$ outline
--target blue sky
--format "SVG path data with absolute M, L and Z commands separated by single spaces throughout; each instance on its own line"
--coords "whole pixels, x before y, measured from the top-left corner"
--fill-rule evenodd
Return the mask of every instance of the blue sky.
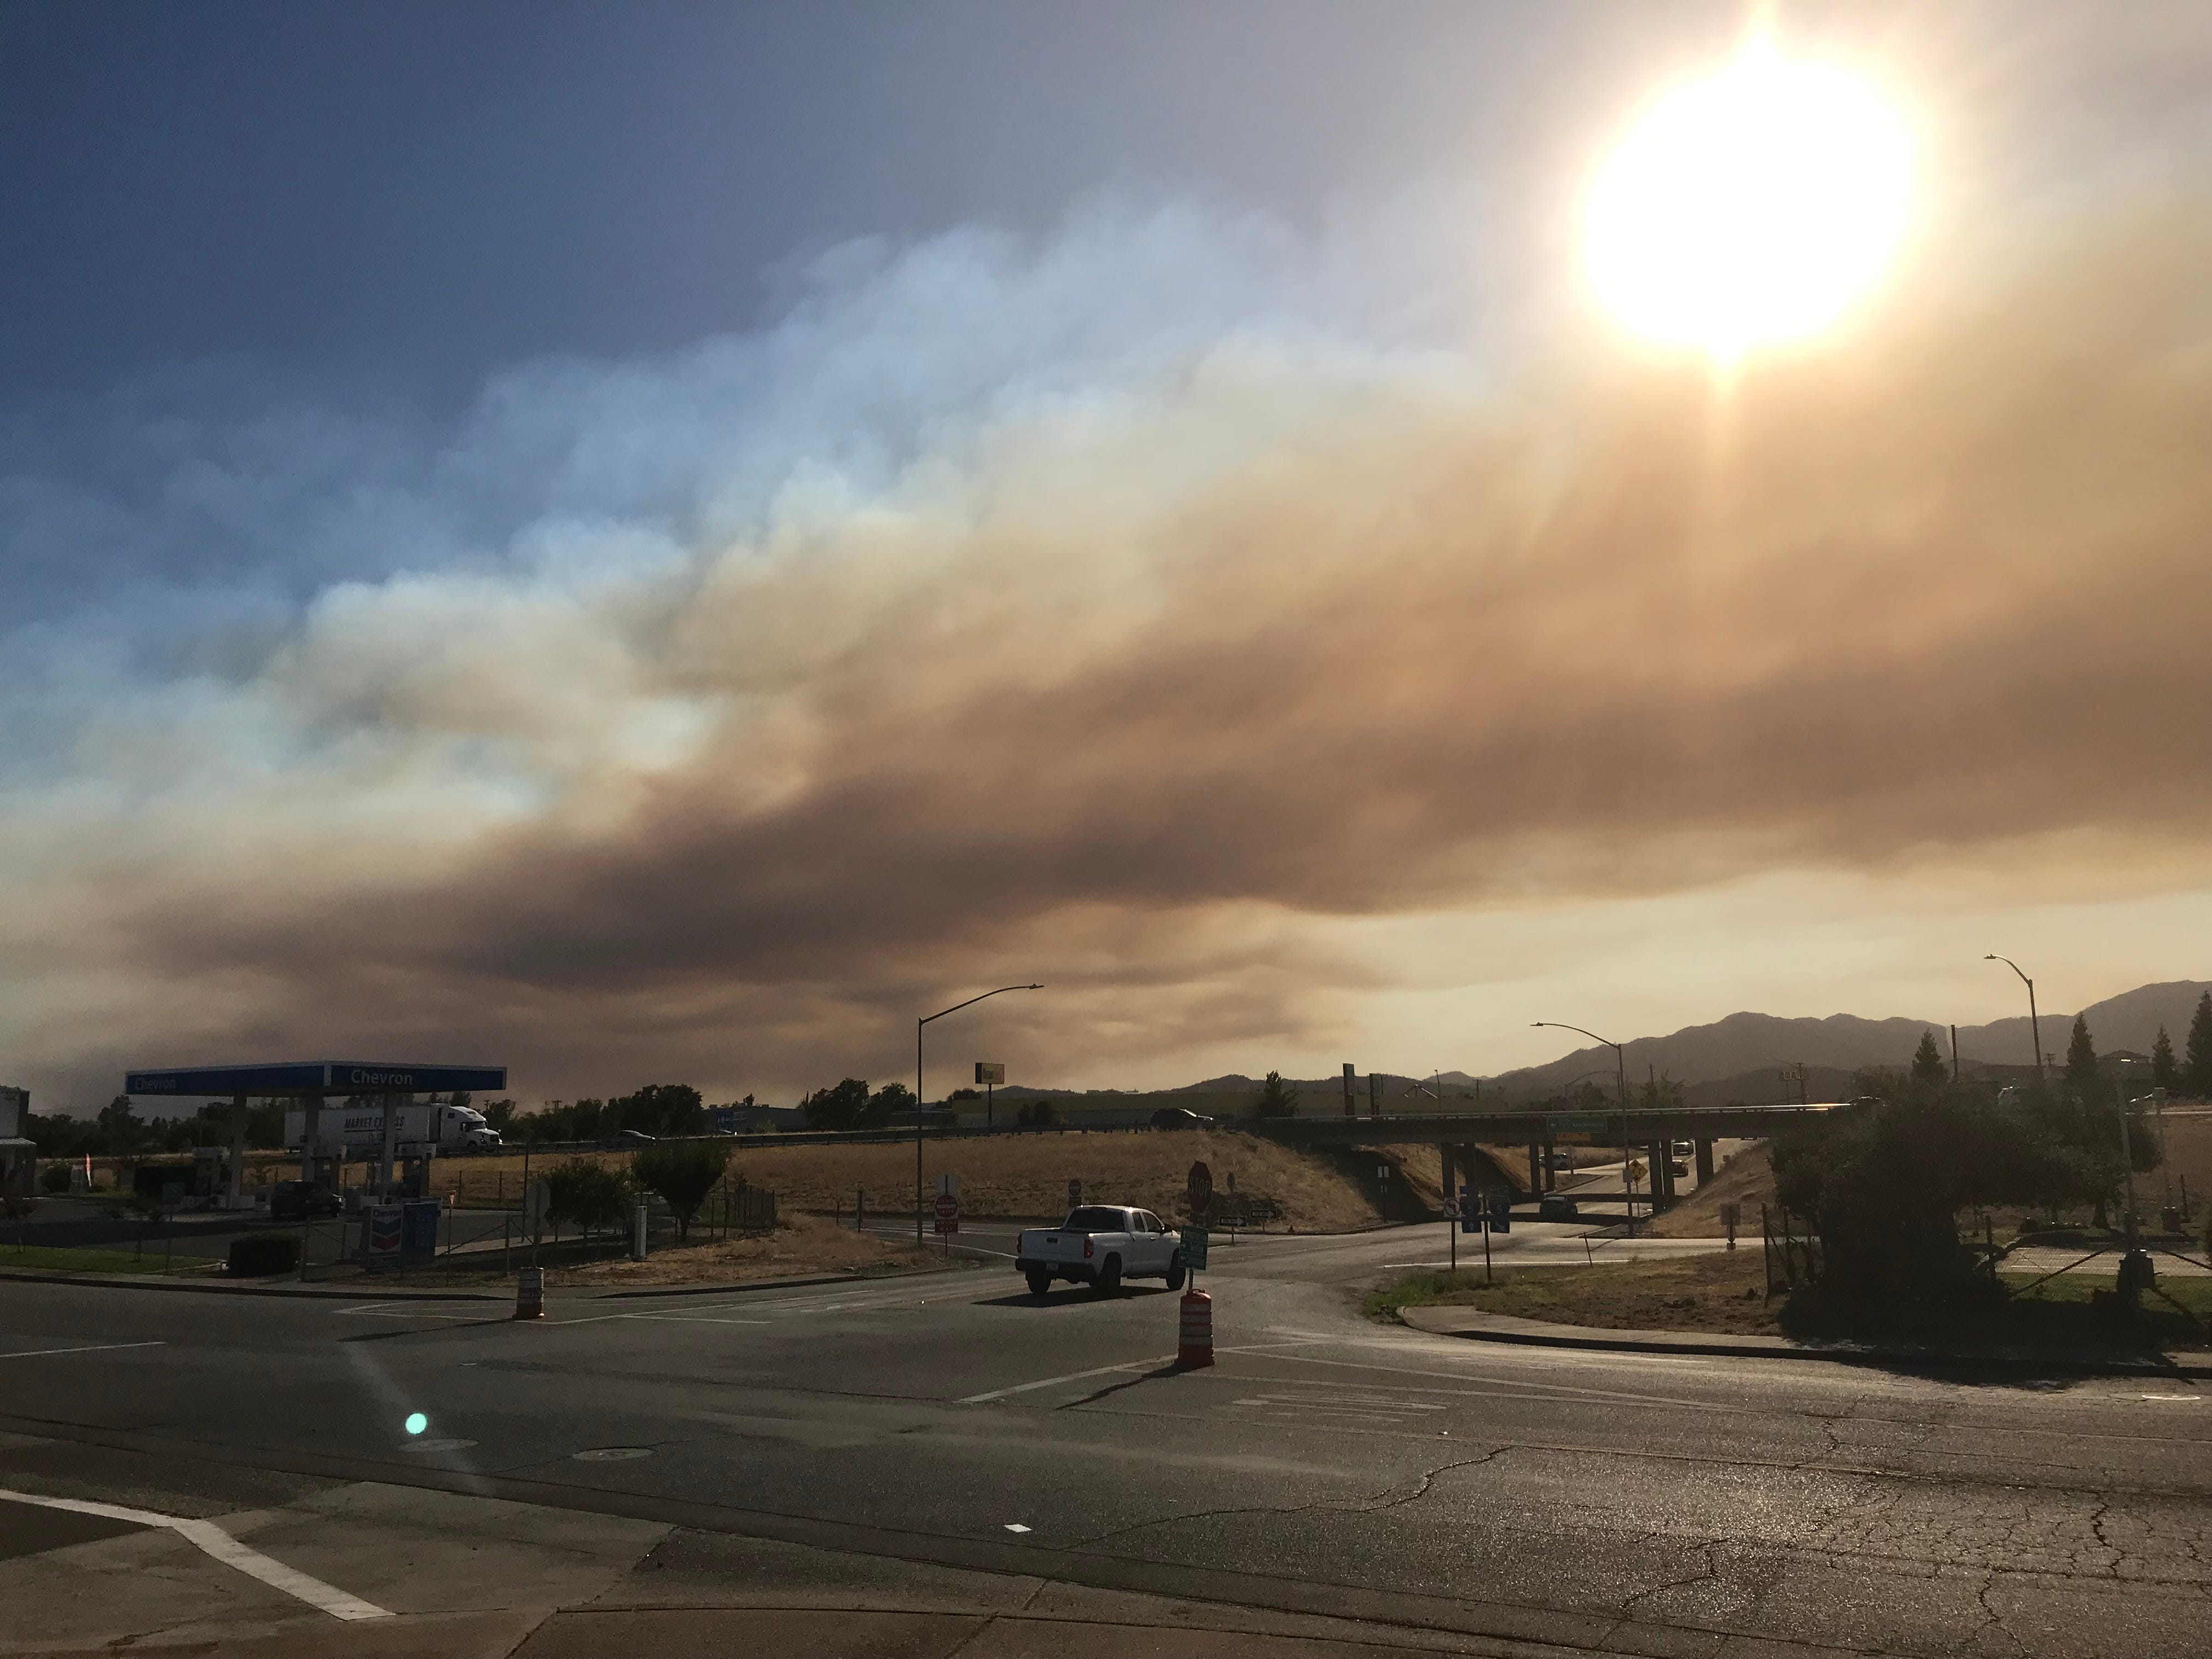
M 0 7 L 0 1062 L 47 1094 L 97 1103 L 122 1067 L 354 1047 L 507 1060 L 526 1093 L 605 1092 L 666 1073 L 763 1098 L 898 1063 L 908 1006 L 979 979 L 1047 978 L 1056 994 L 978 1025 L 1029 1081 L 1129 1085 L 1231 1071 L 1495 1069 L 1545 1056 L 1532 1018 L 1642 1032 L 1748 1007 L 1981 1019 L 2011 1011 L 1981 953 L 2040 951 L 2060 1002 L 2206 972 L 2202 731 L 2203 516 L 2186 433 L 2203 428 L 2208 29 L 2196 9 L 1802 6 L 1764 9 L 1790 51 L 1846 57 L 1902 88 L 1928 142 L 1929 203 L 1911 260 L 1867 317 L 1729 388 L 1632 349 L 1592 313 L 1572 270 L 1577 191 L 1607 135 L 1653 88 L 1729 52 L 1747 13 L 1732 5 L 1247 5 Z

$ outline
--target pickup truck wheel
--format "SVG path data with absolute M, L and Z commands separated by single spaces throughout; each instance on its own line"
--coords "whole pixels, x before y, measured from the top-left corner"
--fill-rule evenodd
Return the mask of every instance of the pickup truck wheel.
M 1096 1291 L 1102 1296 L 1118 1293 L 1121 1275 L 1121 1263 L 1118 1255 L 1109 1255 L 1099 1268 L 1096 1280 Z
M 1032 1295 L 1042 1297 L 1048 1293 L 1053 1281 L 1050 1273 L 1032 1271 L 1025 1275 L 1027 1286 Z
M 1186 1281 L 1186 1267 L 1182 1252 L 1178 1249 L 1172 1255 L 1165 1278 L 1166 1287 L 1171 1291 L 1180 1290 Z

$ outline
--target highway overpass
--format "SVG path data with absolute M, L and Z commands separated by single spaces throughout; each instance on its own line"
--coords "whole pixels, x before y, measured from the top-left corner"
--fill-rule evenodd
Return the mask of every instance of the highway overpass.
M 1540 1190 L 1556 1187 L 1556 1177 L 1544 1153 L 1560 1144 L 1619 1146 L 1641 1151 L 1650 1160 L 1652 1196 L 1662 1205 L 1674 1195 L 1665 1147 L 1673 1141 L 1692 1142 L 1698 1180 L 1704 1182 L 1713 1173 L 1713 1144 L 1719 1139 L 1768 1138 L 1848 1103 L 1828 1102 L 1803 1104 L 1637 1109 L 1604 1113 L 1571 1113 L 1534 1109 L 1419 1115 L 1330 1115 L 1260 1121 L 1249 1126 L 1253 1131 L 1299 1149 L 1419 1144 L 1438 1146 L 1446 1187 L 1477 1166 L 1472 1148 L 1478 1145 L 1528 1147 L 1530 1187 Z

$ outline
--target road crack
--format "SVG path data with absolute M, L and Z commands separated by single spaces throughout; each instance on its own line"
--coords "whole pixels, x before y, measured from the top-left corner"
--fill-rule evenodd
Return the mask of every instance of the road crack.
M 1070 1547 L 1086 1548 L 1153 1528 L 1176 1523 L 1241 1516 L 1287 1516 L 1316 1513 L 1371 1515 L 1398 1508 L 1425 1498 L 1439 1478 L 1456 1470 L 1486 1465 L 1515 1448 L 1502 1444 L 1478 1455 L 1453 1460 L 1428 1468 L 1413 1484 L 1413 1490 L 1401 1493 L 1396 1483 L 1370 1497 L 1351 1500 L 1321 1498 L 1305 1504 L 1279 1505 L 1237 1505 L 1149 1518 L 1079 1540 Z

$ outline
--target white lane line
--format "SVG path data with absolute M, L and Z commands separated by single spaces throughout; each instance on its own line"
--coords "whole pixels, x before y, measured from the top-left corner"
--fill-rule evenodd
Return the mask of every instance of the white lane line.
M 716 1316 L 664 1313 L 635 1316 L 640 1320 L 655 1322 L 703 1322 L 729 1325 L 764 1326 L 775 1322 L 768 1320 L 721 1317 Z
M 1586 1369 L 1710 1369 L 1717 1363 L 1711 1357 L 1596 1350 L 1534 1348 L 1523 1346 L 1465 1355 L 1471 1363 L 1498 1364 L 1513 1358 L 1554 1367 L 1577 1366 Z M 1310 1345 L 1407 1352 L 1413 1350 L 1439 1357 L 1449 1352 L 1455 1356 L 1468 1346 L 1458 1339 L 1407 1329 L 1395 1337 L 1373 1337 L 1346 1334 L 1329 1334 L 1300 1331 L 1292 1327 L 1269 1327 L 1269 1332 Z
M 1549 1401 L 1562 1395 L 1594 1400 L 1663 1406 L 1682 1409 L 1737 1414 L 1753 1412 L 1753 1407 L 1634 1393 L 1581 1388 L 1568 1384 L 1477 1376 L 1321 1358 L 1303 1355 L 1281 1354 L 1272 1357 L 1284 1363 L 1295 1363 L 1483 1383 L 1516 1392 L 1531 1391 L 1521 1396 Z M 1555 1403 L 1571 1403 L 1562 1399 Z
M 7 1359 L 112 1351 L 166 1346 L 165 1341 L 153 1340 L 86 1346 L 0 1353 L 0 1359 Z
M 985 1403 L 1014 1395 L 1069 1382 L 1119 1373 L 1141 1370 L 1172 1362 L 1177 1356 L 1168 1354 L 1152 1358 L 1101 1367 L 1048 1378 L 965 1397 L 956 1402 L 965 1404 Z
M 82 1500 L 59 1498 L 0 1489 L 0 1499 L 89 1515 L 175 1531 L 211 1557 L 344 1621 L 393 1616 L 386 1610 L 270 1558 L 238 1540 L 213 1522 Z
M 914 1289 L 903 1289 L 889 1295 L 856 1297 L 845 1291 L 828 1292 L 836 1299 L 825 1304 L 818 1297 L 766 1299 L 753 1297 L 704 1304 L 691 1311 L 695 1315 L 733 1310 L 780 1312 L 793 1316 L 823 1311 L 872 1310 L 925 1302 L 933 1298 L 917 1294 Z M 654 1310 L 634 1310 L 611 1314 L 565 1317 L 549 1317 L 542 1322 L 548 1327 L 585 1323 L 660 1318 L 667 1316 Z
M 395 1319 L 424 1319 L 462 1322 L 501 1322 L 507 1319 L 507 1316 L 488 1311 L 467 1314 L 438 1313 L 396 1309 L 349 1309 L 338 1310 L 339 1316 L 354 1316 Z

